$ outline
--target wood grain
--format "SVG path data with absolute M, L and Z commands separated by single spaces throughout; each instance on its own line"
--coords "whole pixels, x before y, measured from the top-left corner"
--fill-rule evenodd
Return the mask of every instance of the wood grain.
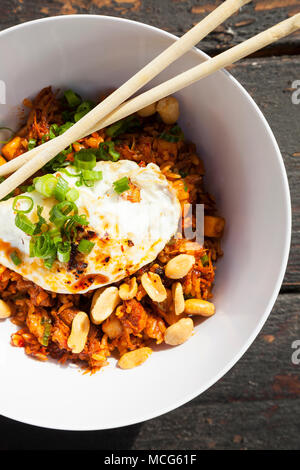
M 299 56 L 276 58 L 248 59 L 231 67 L 230 71 L 246 88 L 263 112 L 273 131 L 277 140 L 283 156 L 289 180 L 292 202 L 293 219 L 292 242 L 289 262 L 284 281 L 283 288 L 300 288 L 300 189 L 299 185 L 300 171 L 300 158 L 296 156 L 300 151 L 299 121 L 300 111 L 300 105 L 292 104 L 292 94 L 294 90 L 291 87 L 293 82 L 300 79 L 300 54 Z
M 300 172 L 299 105 L 292 105 L 291 98 L 293 80 L 300 80 L 300 37 L 298 33 L 265 50 L 261 56 L 255 59 L 248 59 L 234 66 L 230 71 L 245 87 L 261 108 L 272 128 L 280 146 L 289 178 L 293 210 L 293 239 L 290 259 L 282 290 L 294 294 L 281 294 L 262 332 L 244 356 L 225 377 L 203 394 L 184 406 L 168 414 L 141 424 L 120 429 L 87 433 L 54 431 L 29 426 L 0 417 L 0 449 L 170 449 L 299 449 L 300 437 L 300 365 L 293 365 L 291 361 L 292 350 L 291 345 L 294 340 L 300 339 L 300 315 L 299 310 L 300 294 L 300 197 L 299 180 Z M 221 2 L 216 0 L 0 0 L 0 30 L 22 22 L 51 15 L 81 13 L 104 14 L 124 17 L 151 24 L 180 36 L 195 23 Z M 254 0 L 201 43 L 201 48 L 212 55 L 243 40 L 300 10 L 300 0 Z
M 1 0 L 1 12 L 5 12 L 0 18 L 0 30 L 12 25 L 42 17 L 65 14 L 85 13 L 118 16 L 144 22 L 171 32 L 179 36 L 188 30 L 194 24 L 220 4 L 222 0 L 124 0 L 45 0 L 41 1 L 31 0 Z M 252 4 L 244 6 L 241 10 L 212 33 L 201 43 L 201 47 L 208 53 L 213 54 L 232 46 L 249 37 L 300 11 L 299 0 L 254 0 Z M 282 54 L 286 53 L 295 54 L 299 53 L 300 37 L 299 32 L 280 41 L 263 52 L 257 53 L 261 55 Z

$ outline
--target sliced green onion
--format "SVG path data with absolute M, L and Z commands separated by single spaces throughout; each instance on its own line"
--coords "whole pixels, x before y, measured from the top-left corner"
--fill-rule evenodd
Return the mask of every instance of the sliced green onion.
M 61 172 L 62 172 L 66 174 L 67 176 L 72 177 L 79 177 L 81 176 L 81 172 L 76 173 L 72 173 L 70 172 L 65 168 L 61 168 L 56 171 Z
M 90 101 L 83 101 L 78 107 L 75 114 L 74 115 L 74 121 L 76 122 L 78 121 L 90 111 L 93 109 L 94 105 L 94 103 Z
M 79 197 L 79 191 L 75 188 L 70 188 L 66 194 L 66 200 L 71 202 L 75 202 Z
M 201 258 L 201 262 L 203 266 L 207 266 L 209 263 L 209 259 L 207 254 L 206 254 L 202 257 Z
M 109 137 L 114 138 L 122 134 L 127 133 L 136 128 L 141 126 L 141 123 L 137 116 L 133 115 L 125 119 L 119 121 L 113 124 L 106 129 L 106 133 Z
M 18 213 L 30 213 L 34 205 L 33 199 L 31 197 L 25 196 L 20 195 L 20 196 L 15 197 L 13 201 L 13 210 Z M 17 205 L 19 201 L 21 201 L 26 202 L 27 206 L 27 209 L 22 209 L 24 210 L 18 209 L 17 210 Z
M 85 239 L 81 239 L 79 243 L 77 248 L 79 252 L 83 253 L 84 254 L 89 254 L 92 250 L 95 244 Z
M 84 170 L 82 170 L 82 176 L 84 181 L 98 181 L 102 180 L 103 176 L 102 171 Z
M 55 255 L 56 255 L 56 248 L 49 234 L 49 233 L 46 232 L 32 239 L 33 244 L 32 247 L 32 251 L 35 257 L 43 258 L 46 259 Z
M 97 153 L 97 157 L 98 155 L 100 159 L 107 161 L 118 161 L 120 157 L 120 153 L 115 150 L 114 142 L 110 141 L 108 142 L 103 142 L 99 144 L 99 148 Z
M 11 259 L 16 266 L 19 266 L 22 262 L 18 255 L 16 251 L 13 251 L 10 255 Z
M 43 207 L 38 205 L 37 208 L 38 221 L 35 225 L 35 230 L 34 235 L 38 234 L 41 232 L 42 228 L 42 226 L 47 224 L 46 220 L 41 216 L 43 209 Z
M 47 232 L 51 238 L 55 246 L 56 246 L 63 241 L 61 232 L 60 231 L 58 228 L 53 228 L 55 229 L 52 229 Z
M 65 132 L 71 127 L 75 124 L 71 122 L 66 122 L 65 124 L 61 125 L 58 129 L 58 135 L 62 135 Z
M 49 129 L 49 135 L 50 139 L 54 139 L 58 135 L 58 131 L 59 127 L 58 124 L 52 124 Z
M 184 135 L 181 129 L 178 125 L 174 125 L 168 132 L 163 132 L 159 137 L 159 138 L 172 143 L 178 142 L 184 140 Z
M 29 151 L 36 147 L 37 142 L 36 139 L 29 139 L 28 142 L 28 151 Z
M 20 190 L 23 192 L 33 192 L 35 190 L 35 186 L 33 185 L 27 185 L 29 186 L 23 185 L 25 186 L 20 186 Z
M 49 214 L 50 214 L 50 221 L 57 227 L 62 227 L 64 224 L 68 215 L 69 215 L 73 210 L 76 215 L 78 212 L 78 210 L 74 202 L 68 201 L 64 201 L 52 207 Z
M 71 248 L 71 243 L 69 242 L 62 242 L 64 243 L 59 243 L 57 246 L 57 257 L 60 262 L 67 262 L 70 260 Z
M 15 218 L 15 224 L 18 228 L 24 232 L 29 235 L 33 235 L 34 234 L 36 229 L 36 225 L 30 221 L 26 215 L 18 212 Z
M 127 178 L 126 176 L 114 182 L 113 183 L 114 189 L 116 193 L 120 194 L 130 189 L 128 176 Z
M 69 186 L 66 180 L 59 176 L 57 179 L 57 184 L 54 190 L 53 195 L 55 198 L 56 199 L 61 202 L 65 200 L 67 192 L 69 191 Z
M 93 152 L 88 149 L 81 149 L 80 151 L 75 154 L 75 158 L 74 163 L 77 168 L 80 169 L 90 170 L 94 168 L 96 164 L 96 156 Z
M 51 174 L 47 174 L 45 175 L 34 179 L 34 181 L 35 189 L 41 194 L 46 197 L 51 197 L 53 194 L 55 189 L 58 182 L 57 178 L 53 175 Z
M 44 327 L 44 331 L 41 343 L 42 343 L 43 346 L 48 346 L 49 339 L 51 331 L 51 322 L 48 318 L 42 317 L 41 321 L 41 325 L 45 325 Z
M 73 108 L 81 104 L 81 99 L 79 95 L 72 90 L 70 89 L 64 92 L 64 96 L 67 101 L 69 106 Z
M 47 269 L 51 269 L 53 265 L 56 258 L 56 253 L 52 255 L 48 258 L 44 260 L 44 265 Z

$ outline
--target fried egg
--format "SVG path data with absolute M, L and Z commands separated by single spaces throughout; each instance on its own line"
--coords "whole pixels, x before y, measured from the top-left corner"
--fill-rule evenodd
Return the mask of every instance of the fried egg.
M 102 161 L 97 163 L 94 170 L 101 171 L 103 176 L 101 181 L 97 181 L 93 187 L 75 186 L 76 178 L 61 174 L 71 187 L 75 187 L 79 192 L 79 197 L 76 201 L 79 215 L 86 214 L 89 224 L 85 229 L 94 245 L 90 253 L 85 255 L 80 255 L 80 260 L 75 263 L 62 263 L 56 260 L 51 269 L 46 268 L 42 259 L 29 256 L 29 245 L 31 237 L 27 235 L 15 225 L 15 212 L 13 208 L 13 198 L 0 202 L 0 264 L 18 273 L 46 290 L 58 293 L 78 294 L 117 282 L 154 260 L 167 243 L 177 231 L 181 211 L 179 202 L 174 191 L 157 165 L 151 163 L 144 167 L 126 159 L 116 162 Z M 23 193 L 34 201 L 34 208 L 27 216 L 32 222 L 37 223 L 37 204 L 43 207 L 42 216 L 48 221 L 50 209 L 58 202 L 53 198 L 46 198 L 37 192 Z M 136 198 L 131 198 L 127 191 L 119 195 L 114 189 L 113 183 L 126 175 L 134 188 Z M 15 250 L 22 262 L 17 266 L 12 262 L 11 255 Z M 71 167 L 67 167 L 68 172 L 75 171 Z

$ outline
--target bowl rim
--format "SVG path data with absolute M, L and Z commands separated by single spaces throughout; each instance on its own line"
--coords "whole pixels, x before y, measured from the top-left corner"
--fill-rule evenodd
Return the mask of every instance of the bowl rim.
M 284 206 L 286 221 L 286 225 L 284 245 L 284 252 L 282 257 L 280 269 L 273 289 L 273 293 L 269 300 L 268 304 L 262 317 L 244 345 L 223 368 L 223 369 L 210 380 L 198 387 L 192 392 L 186 395 L 181 399 L 167 407 L 159 408 L 153 412 L 148 412 L 141 416 L 125 422 L 113 423 L 113 426 L 90 427 L 86 425 L 70 429 L 60 425 L 52 426 L 28 419 L 24 420 L 19 418 L 12 413 L 8 414 L 1 411 L 2 416 L 16 421 L 35 426 L 58 430 L 79 431 L 114 429 L 139 423 L 155 418 L 176 409 L 195 398 L 207 390 L 222 378 L 241 358 L 252 344 L 267 320 L 275 303 L 279 293 L 285 273 L 288 262 L 291 242 L 292 224 L 292 215 L 291 200 L 288 179 L 282 155 L 277 142 L 270 126 L 264 115 L 252 97 L 240 83 L 227 70 L 223 69 L 219 72 L 226 75 L 232 83 L 244 96 L 263 124 L 272 142 L 280 168 L 285 197 Z M 101 19 L 132 24 L 136 24 L 173 40 L 178 40 L 177 36 L 154 26 L 135 20 L 107 15 L 89 14 L 71 14 L 69 15 L 61 15 L 46 17 L 28 21 L 12 26 L 0 31 L 0 39 L 7 34 L 9 34 L 15 30 L 29 28 L 37 23 L 61 21 L 71 21 L 75 19 Z M 197 47 L 194 47 L 190 50 L 202 58 L 210 58 L 210 56 Z

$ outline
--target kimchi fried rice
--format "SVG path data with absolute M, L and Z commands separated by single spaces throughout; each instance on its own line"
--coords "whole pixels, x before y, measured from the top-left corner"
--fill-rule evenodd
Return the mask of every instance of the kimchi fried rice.
M 154 260 L 119 280 L 96 290 L 88 290 L 83 293 L 60 293 L 45 289 L 18 273 L 19 255 L 15 251 L 11 256 L 16 266 L 16 271 L 0 265 L 0 318 L 9 318 L 20 329 L 11 335 L 11 345 L 25 349 L 26 354 L 42 361 L 52 358 L 62 363 L 69 361 L 76 363 L 85 370 L 94 372 L 107 365 L 109 356 L 117 357 L 121 368 L 127 369 L 143 363 L 152 352 L 151 345 L 165 343 L 174 346 L 182 343 L 193 334 L 193 317 L 206 317 L 215 314 L 215 309 L 211 300 L 217 259 L 222 255 L 220 243 L 226 221 L 218 215 L 214 199 L 203 187 L 204 167 L 193 143 L 186 141 L 178 124 L 179 106 L 175 97 L 168 97 L 132 116 L 79 140 L 55 158 L 40 172 L 9 196 L 13 198 L 37 189 L 39 177 L 51 174 L 75 162 L 77 153 L 83 150 L 97 151 L 101 148 L 112 162 L 125 160 L 137 163 L 141 169 L 152 163 L 157 165 L 176 195 L 184 216 L 189 208 L 199 204 L 204 204 L 204 244 L 183 237 L 180 226 L 177 234 L 170 239 Z M 33 100 L 25 99 L 23 105 L 29 110 L 26 124 L 2 146 L 0 161 L 1 165 L 59 135 L 88 112 L 96 103 L 84 101 L 70 89 L 62 96 L 47 86 Z M 118 180 L 118 188 L 121 195 L 134 204 L 140 200 L 139 188 L 128 180 L 124 181 Z M 72 263 L 78 263 L 78 246 L 71 242 L 65 242 L 66 254 L 62 249 L 60 261 L 67 262 L 67 269 L 73 269 Z M 84 266 L 84 255 L 93 245 L 87 235 L 83 242 L 80 260 Z M 195 214 L 184 218 L 186 224 L 194 229 L 196 225 Z M 79 221 L 77 227 L 78 233 L 88 234 L 88 227 Z M 96 311 L 102 301 L 102 314 Z M 40 216 L 40 227 L 46 221 Z M 97 172 L 88 169 L 94 178 Z M 76 199 L 76 189 L 71 196 Z M 0 241 L 0 251 L 4 247 Z

